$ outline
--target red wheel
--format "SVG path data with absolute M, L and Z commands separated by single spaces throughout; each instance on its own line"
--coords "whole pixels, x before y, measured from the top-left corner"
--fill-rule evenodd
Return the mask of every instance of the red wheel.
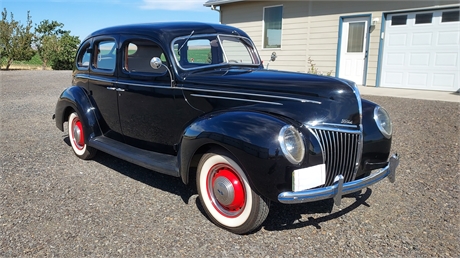
M 211 168 L 208 174 L 207 183 L 208 181 L 207 189 L 207 193 L 213 200 L 214 208 L 223 215 L 229 217 L 236 217 L 241 214 L 246 204 L 244 183 L 232 167 L 227 164 L 221 163 Z
M 197 175 L 197 186 L 200 200 L 207 214 L 214 223 L 232 232 L 240 234 L 248 233 L 261 225 L 267 216 L 269 211 L 268 202 L 252 191 L 245 174 L 241 168 L 229 155 L 212 153 L 208 153 L 203 156 L 199 163 Z
M 85 144 L 85 140 L 84 129 L 83 124 L 76 112 L 73 112 L 69 117 L 68 121 L 69 123 L 68 127 L 69 139 L 73 150 L 75 154 L 79 157 L 83 159 L 88 159 L 92 158 L 96 154 L 96 150 L 90 147 Z

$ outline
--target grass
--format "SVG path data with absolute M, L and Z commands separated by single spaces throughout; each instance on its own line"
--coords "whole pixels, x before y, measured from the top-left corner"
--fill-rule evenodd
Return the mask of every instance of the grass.
M 210 50 L 208 49 L 190 49 L 188 52 L 188 58 L 190 62 L 191 60 L 189 59 L 193 58 L 195 63 L 203 63 L 201 64 L 209 63 L 208 60 L 208 55 L 210 52 Z
M 41 69 L 43 64 L 37 52 L 32 58 L 31 60 L 27 61 L 13 61 L 9 69 L 13 70 L 17 69 L 24 70 L 28 70 Z M 4 65 L 0 68 L 5 69 L 5 65 Z
M 193 49 L 193 47 L 191 47 L 188 51 L 188 61 L 191 62 L 192 62 L 192 57 L 194 63 L 204 64 L 209 63 L 208 60 L 208 55 L 210 52 L 210 50 L 208 49 L 199 48 Z M 177 50 L 176 48 L 175 50 L 175 54 L 178 55 Z M 179 62 L 180 60 L 180 55 L 179 57 Z

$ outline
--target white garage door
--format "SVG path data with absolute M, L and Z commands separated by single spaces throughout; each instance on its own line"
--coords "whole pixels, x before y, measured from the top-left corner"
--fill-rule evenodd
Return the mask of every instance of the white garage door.
M 434 10 L 419 12 L 403 13 L 391 14 L 387 16 L 387 20 L 385 26 L 383 55 L 381 79 L 381 87 L 389 87 L 432 90 L 455 91 L 459 88 L 460 31 L 459 10 L 459 9 Z

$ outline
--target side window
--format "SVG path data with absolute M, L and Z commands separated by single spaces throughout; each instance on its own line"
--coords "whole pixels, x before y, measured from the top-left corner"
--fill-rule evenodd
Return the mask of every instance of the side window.
M 281 48 L 282 23 L 283 11 L 283 6 L 276 6 L 272 7 L 264 7 L 264 15 L 263 48 Z
M 115 69 L 116 59 L 116 42 L 113 40 L 102 40 L 104 41 L 100 41 L 95 44 L 95 50 L 93 64 L 94 68 L 113 71 Z
M 86 42 L 88 43 L 83 43 L 78 52 L 76 60 L 76 66 L 80 69 L 86 69 L 89 67 L 90 57 L 90 52 L 88 52 L 88 50 L 90 46 L 90 42 Z
M 218 41 L 216 37 L 209 38 L 205 38 L 185 39 L 174 42 L 174 50 L 177 60 L 183 68 L 191 68 L 199 66 L 211 64 L 222 63 L 222 54 L 218 55 L 217 50 L 220 49 Z M 217 58 L 220 56 L 221 58 Z
M 162 67 L 158 69 L 154 69 L 150 66 L 150 62 L 153 57 L 159 57 L 166 66 L 168 66 L 164 53 L 161 47 L 156 44 L 156 43 L 149 40 L 139 39 L 134 40 L 130 40 L 124 43 L 123 48 L 123 54 L 124 58 L 123 63 L 124 70 L 131 73 L 148 73 L 152 75 L 164 75 L 167 71 L 165 67 Z
M 187 55 L 188 61 L 189 63 L 204 64 L 210 64 L 212 59 L 211 52 L 211 43 L 209 40 L 205 39 L 199 39 L 193 40 L 193 39 L 188 42 L 188 48 Z

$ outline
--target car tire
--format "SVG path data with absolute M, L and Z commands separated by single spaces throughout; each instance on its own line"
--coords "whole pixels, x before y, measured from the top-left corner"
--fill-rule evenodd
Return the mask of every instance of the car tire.
M 69 139 L 73 150 L 76 155 L 80 158 L 85 160 L 93 158 L 97 154 L 97 150 L 93 148 L 88 146 L 85 142 L 84 135 L 85 135 L 83 123 L 77 113 L 75 111 L 69 115 L 68 122 L 68 129 Z
M 198 166 L 196 181 L 200 201 L 205 211 L 211 220 L 217 225 L 231 232 L 238 234 L 244 234 L 249 233 L 259 227 L 265 220 L 269 212 L 269 201 L 261 197 L 252 190 L 245 174 L 241 168 L 230 155 L 222 152 L 211 152 L 204 155 L 201 159 Z

